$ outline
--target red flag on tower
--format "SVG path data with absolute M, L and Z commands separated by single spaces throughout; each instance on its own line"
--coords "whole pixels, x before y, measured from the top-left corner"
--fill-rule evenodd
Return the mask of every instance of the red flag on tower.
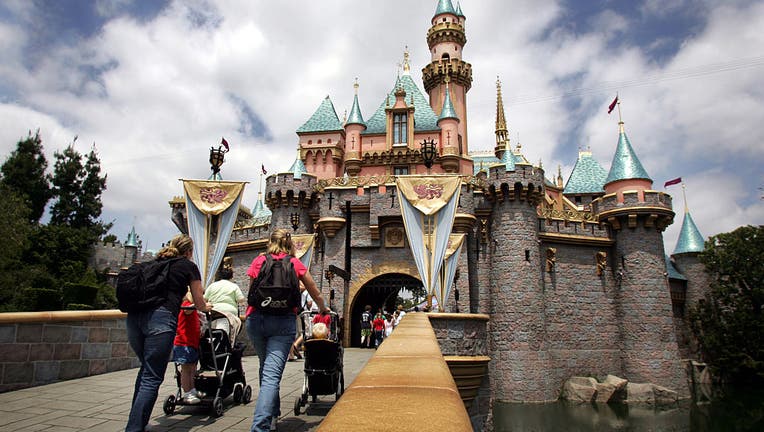
M 682 181 L 681 177 L 679 177 L 665 182 L 664 187 L 664 188 L 669 186 L 681 183 Z
M 264 164 L 261 164 L 262 174 L 265 175 L 267 174 L 267 172 L 264 166 Z
M 226 141 L 224 137 L 222 137 L 221 140 L 221 144 L 224 148 L 225 146 L 226 151 L 228 151 L 230 150 L 228 142 Z
M 613 111 L 615 107 L 618 102 L 618 96 L 615 97 L 615 98 L 609 106 L 608 109 L 608 114 L 609 114 Z

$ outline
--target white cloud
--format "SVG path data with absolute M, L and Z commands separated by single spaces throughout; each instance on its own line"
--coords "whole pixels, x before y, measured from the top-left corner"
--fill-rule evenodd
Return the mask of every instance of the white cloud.
M 250 180 L 243 204 L 251 207 L 256 199 L 260 163 L 273 172 L 287 169 L 293 160 L 297 138 L 294 131 L 308 118 L 326 95 L 330 95 L 340 116 L 352 104 L 354 78 L 359 77 L 361 111 L 368 120 L 392 86 L 405 45 L 410 50 L 413 78 L 421 84 L 421 69 L 431 58 L 424 38 L 437 2 L 390 0 L 366 7 L 338 0 L 318 2 L 269 2 L 267 6 L 246 0 L 219 3 L 177 2 L 146 23 L 122 15 L 109 21 L 97 34 L 75 46 L 62 47 L 31 70 L 21 68 L 25 37 L 21 27 L 0 23 L 0 47 L 5 55 L 0 78 L 17 91 L 20 99 L 0 105 L 0 151 L 6 155 L 26 132 L 40 127 L 47 152 L 65 147 L 77 133 L 84 152 L 95 141 L 108 176 L 104 220 L 116 219 L 114 233 L 123 240 L 132 224 L 153 250 L 174 233 L 167 201 L 182 191 L 177 178 L 208 177 L 207 151 L 225 135 L 233 148 L 222 171 L 224 178 Z M 759 78 L 763 67 L 750 58 L 763 58 L 764 4 L 742 2 L 728 6 L 708 5 L 707 26 L 682 44 L 676 56 L 660 66 L 648 56 L 650 47 L 622 46 L 617 50 L 608 47 L 624 30 L 628 21 L 615 10 L 604 10 L 587 22 L 591 28 L 568 28 L 566 2 L 526 0 L 508 1 L 462 1 L 468 39 L 463 58 L 473 65 L 474 81 L 468 96 L 470 149 L 493 149 L 497 75 L 501 79 L 512 143 L 519 132 L 525 155 L 536 164 L 541 159 L 550 178 L 561 164 L 566 178 L 575 162 L 575 146 L 591 146 L 595 156 L 607 170 L 617 141 L 617 114 L 606 115 L 605 107 L 619 90 L 626 129 L 640 159 L 658 188 L 667 179 L 682 175 L 687 183 L 692 215 L 705 237 L 749 223 L 764 223 L 760 201 L 749 199 L 761 182 L 752 187 L 735 167 L 725 167 L 724 155 L 761 166 L 764 136 L 755 126 L 764 115 L 764 89 Z M 271 133 L 271 141 L 239 133 L 240 109 L 229 95 L 245 101 Z M 646 2 L 643 19 L 677 10 L 678 0 L 666 6 Z M 672 251 L 681 218 L 666 233 L 667 250 Z M 98 80 L 90 80 L 88 70 L 105 68 Z M 116 16 L 122 6 L 100 10 L 106 16 Z M 681 217 L 681 204 L 676 199 L 675 209 Z

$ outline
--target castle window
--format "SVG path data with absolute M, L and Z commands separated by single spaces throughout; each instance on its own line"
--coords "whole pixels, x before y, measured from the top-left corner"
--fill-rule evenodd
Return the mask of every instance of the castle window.
M 327 141 L 327 145 L 328 143 L 330 145 L 332 142 L 331 138 L 330 140 L 329 138 Z
M 574 197 L 576 205 L 581 205 L 582 201 L 582 197 L 580 196 L 576 196 Z
M 397 166 L 393 167 L 393 174 L 397 176 L 400 175 L 408 175 L 409 171 L 407 166 Z
M 447 53 L 443 53 L 442 56 L 442 61 L 449 61 L 450 59 L 450 55 Z
M 408 131 L 407 128 L 407 113 L 397 113 L 393 114 L 393 145 L 400 144 L 407 144 Z
M 308 143 L 308 145 L 312 145 L 312 140 L 309 140 Z

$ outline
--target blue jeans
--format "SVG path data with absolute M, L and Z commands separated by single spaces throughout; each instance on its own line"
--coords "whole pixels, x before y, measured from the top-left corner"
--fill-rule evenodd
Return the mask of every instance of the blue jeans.
M 132 404 L 125 432 L 143 432 L 150 419 L 151 414 L 158 395 L 158 390 L 164 379 L 165 373 L 172 349 L 177 326 L 177 316 L 163 306 L 154 310 L 128 314 L 127 321 L 127 332 L 128 342 L 142 364 L 136 378 Z
M 266 432 L 270 430 L 271 419 L 280 415 L 280 400 L 279 393 L 281 380 L 291 347 L 295 340 L 296 326 L 296 316 L 292 314 L 281 316 L 263 315 L 256 312 L 248 317 L 246 324 L 247 331 L 254 347 L 259 360 L 259 394 L 257 399 L 251 431 L 256 432 Z

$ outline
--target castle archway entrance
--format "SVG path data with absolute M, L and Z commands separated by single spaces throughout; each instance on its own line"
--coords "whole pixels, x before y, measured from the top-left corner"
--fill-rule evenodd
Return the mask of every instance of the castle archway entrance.
M 350 339 L 350 346 L 356 347 L 360 347 L 360 323 L 361 315 L 366 305 L 371 305 L 373 314 L 380 308 L 392 312 L 395 310 L 397 298 L 402 288 L 422 287 L 422 281 L 410 275 L 398 273 L 388 273 L 376 277 L 370 280 L 360 288 L 353 300 L 351 308 Z

